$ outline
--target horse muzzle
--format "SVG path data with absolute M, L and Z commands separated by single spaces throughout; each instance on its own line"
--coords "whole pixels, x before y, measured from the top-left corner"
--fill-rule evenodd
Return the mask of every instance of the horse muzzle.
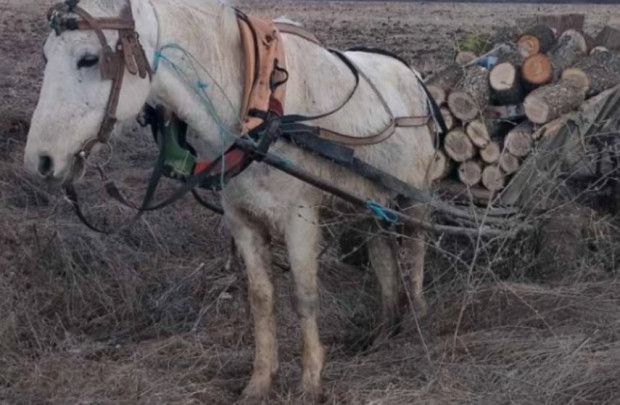
M 74 155 L 68 155 L 58 156 L 47 151 L 29 151 L 27 148 L 24 158 L 25 169 L 30 173 L 35 176 L 46 181 L 63 184 L 71 183 L 75 179 L 80 176 L 84 169 L 84 160 Z

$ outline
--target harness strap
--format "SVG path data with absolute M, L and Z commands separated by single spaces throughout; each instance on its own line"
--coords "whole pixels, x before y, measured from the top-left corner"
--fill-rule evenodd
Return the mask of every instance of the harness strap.
M 325 113 L 310 116 L 297 114 L 290 114 L 282 117 L 282 124 L 294 123 L 298 123 L 316 120 L 330 116 L 338 112 L 344 108 L 356 93 L 360 83 L 360 72 L 354 64 L 341 52 L 335 49 L 331 49 L 328 51 L 337 56 L 350 70 L 354 76 L 355 82 L 354 86 L 342 103 L 335 108 Z
M 293 115 L 285 115 L 282 119 L 282 127 L 284 132 L 289 131 L 289 125 L 324 118 L 334 114 L 341 110 L 352 98 L 358 89 L 361 76 L 377 96 L 383 109 L 389 116 L 389 122 L 385 128 L 376 134 L 365 137 L 359 137 L 346 134 L 322 127 L 316 127 L 318 131 L 319 136 L 327 140 L 353 146 L 360 146 L 376 144 L 380 143 L 390 138 L 395 132 L 397 127 L 415 127 L 428 125 L 430 119 L 430 115 L 416 116 L 410 116 L 394 117 L 390 108 L 387 102 L 374 83 L 370 80 L 366 74 L 362 71 L 345 55 L 341 52 L 334 50 L 329 51 L 338 56 L 355 75 L 356 82 L 353 89 L 343 104 L 333 110 L 323 114 L 313 116 Z
M 241 126 L 241 134 L 245 135 L 262 124 L 265 120 L 265 115 L 269 112 L 273 99 L 282 105 L 285 94 L 285 84 L 288 79 L 288 74 L 286 70 L 284 50 L 281 36 L 275 24 L 270 21 L 249 17 L 242 12 L 236 9 L 237 18 L 245 62 L 245 68 L 242 104 L 240 112 Z

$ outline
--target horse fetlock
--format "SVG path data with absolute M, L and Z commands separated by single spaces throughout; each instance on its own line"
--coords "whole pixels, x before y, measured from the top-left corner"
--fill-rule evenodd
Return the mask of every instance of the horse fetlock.
M 321 377 L 325 359 L 325 348 L 319 343 L 311 346 L 309 345 L 305 345 L 302 365 L 303 366 L 302 379 L 302 389 L 304 393 L 315 395 L 321 394 L 322 391 L 321 386 Z
M 271 386 L 272 381 L 272 377 L 271 373 L 267 370 L 263 371 L 254 371 L 249 383 L 244 390 L 242 394 L 242 398 L 246 401 L 250 400 L 254 401 L 258 401 L 265 398 L 269 393 Z

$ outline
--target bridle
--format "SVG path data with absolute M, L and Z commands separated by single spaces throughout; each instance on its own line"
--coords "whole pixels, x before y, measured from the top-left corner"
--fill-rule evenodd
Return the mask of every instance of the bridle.
M 131 75 L 137 75 L 143 79 L 148 76 L 151 81 L 152 73 L 150 65 L 139 39 L 139 35 L 135 30 L 135 22 L 129 0 L 122 9 L 119 17 L 114 18 L 106 17 L 96 18 L 82 8 L 78 6 L 79 0 L 68 0 L 55 5 L 49 10 L 47 15 L 50 26 L 59 36 L 65 31 L 94 31 L 101 45 L 101 49 L 99 57 L 100 71 L 103 80 L 111 80 L 111 88 L 103 120 L 97 135 L 93 138 L 86 141 L 78 153 L 76 159 L 86 160 L 92 149 L 98 143 L 107 144 L 117 120 L 116 115 L 124 77 L 126 69 Z M 113 50 L 103 32 L 105 30 L 114 30 L 118 32 L 119 37 Z

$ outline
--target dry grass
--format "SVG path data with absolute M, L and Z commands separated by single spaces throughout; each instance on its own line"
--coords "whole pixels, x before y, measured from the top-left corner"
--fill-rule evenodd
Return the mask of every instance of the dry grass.
M 227 236 L 218 219 L 189 201 L 145 217 L 134 228 L 111 238 L 90 233 L 76 220 L 56 190 L 27 178 L 20 167 L 28 119 L 35 101 L 41 65 L 38 50 L 43 29 L 34 16 L 21 17 L 28 28 L 21 32 L 14 14 L 3 14 L 0 47 L 6 59 L 0 62 L 0 89 L 5 90 L 0 110 L 0 404 L 229 404 L 235 401 L 249 377 L 252 358 L 252 332 L 246 300 L 244 273 L 238 261 L 227 271 Z M 408 319 L 402 332 L 391 340 L 368 347 L 368 337 L 378 321 L 377 285 L 373 275 L 364 268 L 341 264 L 332 232 L 338 229 L 327 227 L 325 244 L 329 246 L 321 261 L 321 334 L 329 352 L 325 378 L 329 404 L 617 404 L 620 396 L 620 283 L 617 270 L 618 234 L 613 216 L 586 216 L 585 234 L 573 245 L 581 254 L 569 262 L 551 263 L 535 251 L 536 238 L 484 243 L 458 238 L 430 239 L 426 290 L 432 313 L 422 320 Z M 291 301 L 291 282 L 281 245 L 275 245 L 277 265 L 273 270 L 277 293 L 281 368 L 268 404 L 298 403 L 299 360 L 299 332 Z M 116 143 L 109 174 L 123 183 L 132 198 L 140 196 L 153 150 L 148 137 L 132 130 Z M 80 187 L 92 214 L 118 224 L 132 214 L 107 201 L 95 176 Z M 278 11 L 303 14 L 303 4 Z M 345 41 L 343 32 L 332 40 Z M 552 263 L 563 272 L 550 271 Z M 350 26 L 353 38 L 359 28 Z M 404 269 L 410 259 L 403 254 Z M 376 40 L 385 33 L 378 28 Z M 130 169 L 122 162 L 133 161 Z

